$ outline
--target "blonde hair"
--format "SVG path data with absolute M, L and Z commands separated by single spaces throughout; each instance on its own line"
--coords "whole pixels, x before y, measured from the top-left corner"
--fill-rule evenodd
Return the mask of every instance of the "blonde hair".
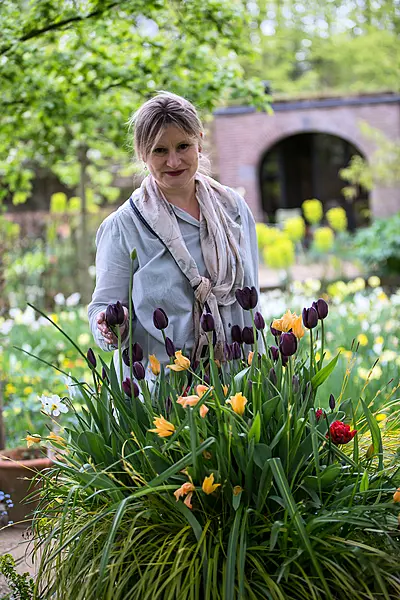
M 145 161 L 168 125 L 172 125 L 180 129 L 188 135 L 201 143 L 202 141 L 203 125 L 193 104 L 181 96 L 165 91 L 160 91 L 155 96 L 144 103 L 132 116 L 129 121 L 129 128 L 134 130 L 134 141 L 135 153 L 138 159 Z M 209 161 L 202 155 L 199 160 L 199 170 L 206 173 L 209 171 Z

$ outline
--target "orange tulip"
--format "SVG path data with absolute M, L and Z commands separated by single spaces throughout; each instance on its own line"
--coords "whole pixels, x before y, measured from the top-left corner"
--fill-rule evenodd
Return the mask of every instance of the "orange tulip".
M 231 404 L 231 406 L 234 412 L 240 415 L 244 415 L 245 405 L 247 402 L 247 398 L 243 396 L 241 392 L 239 392 L 226 401 L 226 403 Z
M 393 498 L 394 502 L 400 502 L 400 487 L 398 488 L 397 489 L 393 495 Z
M 295 316 L 295 317 L 292 322 L 292 331 L 296 337 L 297 339 L 301 339 L 304 336 L 305 332 L 302 322 L 302 317 L 300 316 Z
M 199 402 L 200 398 L 198 395 L 191 395 L 187 396 L 182 396 L 178 397 L 177 402 L 179 404 L 184 408 L 185 408 L 189 406 L 193 407 Z
M 153 422 L 156 428 L 148 431 L 156 433 L 161 437 L 167 437 L 173 434 L 175 430 L 175 426 L 171 423 L 167 421 L 164 417 L 160 416 L 155 418 Z
M 208 495 L 214 492 L 221 484 L 214 484 L 214 473 L 209 476 L 204 478 L 203 484 L 202 485 L 202 491 Z
M 201 417 L 204 418 L 205 418 L 208 412 L 209 412 L 209 408 L 204 404 L 200 407 L 199 412 Z
M 150 367 L 153 374 L 157 376 L 160 374 L 161 368 L 159 360 L 157 359 L 155 355 L 150 355 L 149 358 Z

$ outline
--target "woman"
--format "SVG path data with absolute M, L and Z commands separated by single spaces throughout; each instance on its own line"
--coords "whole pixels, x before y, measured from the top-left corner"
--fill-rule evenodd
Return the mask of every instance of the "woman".
M 250 313 L 244 313 L 235 298 L 235 291 L 244 286 L 258 286 L 258 254 L 254 220 L 246 203 L 239 194 L 201 173 L 203 129 L 194 106 L 184 98 L 163 91 L 145 103 L 132 117 L 136 156 L 144 162 L 148 173 L 141 186 L 120 208 L 105 219 L 97 232 L 96 285 L 88 311 L 91 329 L 98 345 L 105 350 L 114 350 L 117 340 L 105 321 L 105 310 L 108 304 L 120 301 L 124 306 L 125 320 L 120 329 L 123 342 L 127 347 L 128 299 L 132 249 L 136 248 L 132 297 L 135 316 L 132 342 L 138 342 L 143 349 L 145 359 L 153 353 L 164 365 L 169 362 L 161 331 L 153 325 L 153 311 L 160 306 L 168 316 L 169 322 L 165 332 L 177 349 L 184 349 L 185 355 L 197 360 L 201 357 L 207 340 L 199 324 L 203 311 L 211 312 L 214 318 L 216 357 L 223 361 L 224 341 L 231 343 L 231 325 L 251 325 Z

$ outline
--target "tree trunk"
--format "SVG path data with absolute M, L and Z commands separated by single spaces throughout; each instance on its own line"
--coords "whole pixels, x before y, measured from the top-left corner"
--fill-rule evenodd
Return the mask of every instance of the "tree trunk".
M 91 280 L 88 274 L 88 269 L 90 265 L 89 254 L 89 250 L 90 246 L 88 238 L 87 213 L 87 200 L 86 196 L 87 176 L 87 167 L 89 163 L 86 154 L 87 150 L 87 146 L 81 146 L 79 150 L 80 173 L 79 194 L 81 199 L 81 203 L 78 250 L 79 254 L 78 259 L 78 275 L 79 291 L 82 303 L 88 303 L 92 292 L 91 286 L 92 286 Z

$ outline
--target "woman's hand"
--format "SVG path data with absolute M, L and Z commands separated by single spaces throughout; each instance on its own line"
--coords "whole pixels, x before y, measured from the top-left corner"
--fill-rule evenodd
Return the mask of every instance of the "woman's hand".
M 107 324 L 105 316 L 106 314 L 105 312 L 101 312 L 97 317 L 97 327 L 100 332 L 105 340 L 107 344 L 118 345 L 118 339 Z M 125 317 L 123 324 L 119 326 L 121 335 L 121 339 L 124 339 L 125 334 L 126 334 L 129 315 L 129 310 L 125 307 L 123 307 Z

